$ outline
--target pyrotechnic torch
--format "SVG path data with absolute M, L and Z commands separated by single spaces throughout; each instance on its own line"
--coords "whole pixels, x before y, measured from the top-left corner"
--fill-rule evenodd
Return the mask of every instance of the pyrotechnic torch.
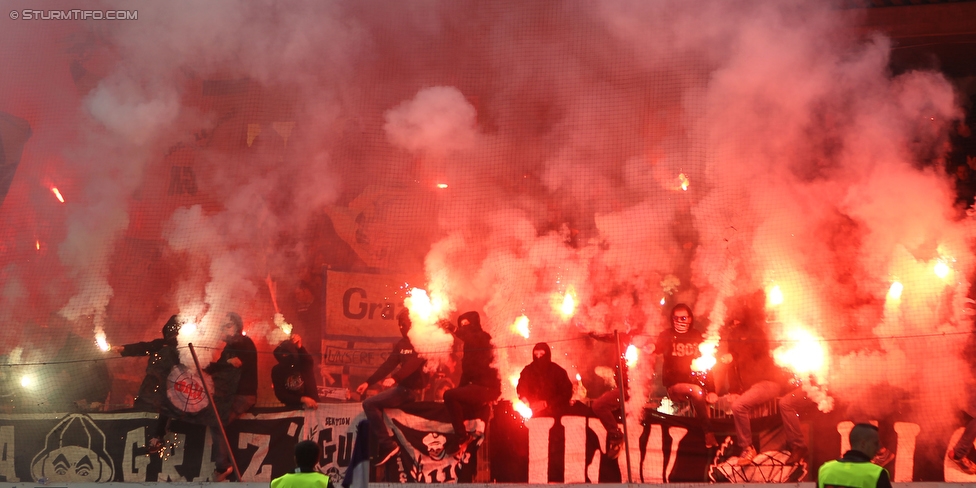
M 714 335 L 709 335 L 699 346 L 700 356 L 692 361 L 691 369 L 693 375 L 703 390 L 707 392 L 706 397 L 706 401 L 711 404 L 715 404 L 719 398 L 716 392 L 709 392 L 707 387 L 708 381 L 708 376 L 714 366 L 717 362 L 716 358 L 716 354 L 718 347 L 719 337 Z
M 285 321 L 284 316 L 280 312 L 276 297 L 276 285 L 272 280 L 269 273 L 265 280 L 268 287 L 272 302 L 275 311 L 274 320 L 275 325 L 287 336 L 291 336 L 293 326 L 289 323 Z
M 790 383 L 794 387 L 801 387 L 811 401 L 817 404 L 819 411 L 828 412 L 832 410 L 834 401 L 827 393 L 825 386 L 815 380 L 827 370 L 828 354 L 821 339 L 811 332 L 800 326 L 790 324 L 786 331 L 787 342 L 773 352 L 774 361 L 792 373 L 793 377 Z M 810 381 L 803 381 L 804 377 Z
M 576 384 L 574 385 L 573 398 L 572 396 L 573 401 L 580 402 L 584 402 L 587 397 L 587 391 L 583 384 L 581 380 L 581 376 L 578 372 L 576 375 Z

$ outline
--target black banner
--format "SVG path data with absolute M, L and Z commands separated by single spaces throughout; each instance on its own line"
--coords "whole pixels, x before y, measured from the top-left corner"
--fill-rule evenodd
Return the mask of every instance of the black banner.
M 208 481 L 214 472 L 212 430 L 200 425 L 176 421 L 170 423 L 164 450 L 158 455 L 149 455 L 146 445 L 156 421 L 156 414 L 132 412 L 104 414 L 41 414 L 0 416 L 0 452 L 7 454 L 0 458 L 0 482 L 99 482 Z M 302 438 L 317 439 L 322 445 L 324 455 L 319 467 L 325 472 L 342 473 L 348 463 L 348 450 L 354 440 L 347 431 L 352 418 L 344 418 L 342 427 L 306 425 L 306 416 L 301 410 L 243 416 L 227 427 L 228 436 L 245 481 L 268 481 L 294 469 L 293 446 Z M 342 405 L 338 415 L 345 411 L 356 411 L 359 405 Z M 337 454 L 344 449 L 347 454 L 344 458 Z
M 752 463 L 739 467 L 732 418 L 712 419 L 720 446 L 707 450 L 702 431 L 695 418 L 645 411 L 643 422 L 628 426 L 628 447 L 614 460 L 605 454 L 606 431 L 585 407 L 560 418 L 535 418 L 525 421 L 505 401 L 497 405 L 488 424 L 476 419 L 467 422 L 468 432 L 480 439 L 461 454 L 444 405 L 421 402 L 386 412 L 386 422 L 402 449 L 396 461 L 372 473 L 372 481 L 436 483 L 469 482 L 547 483 L 626 483 L 629 453 L 631 480 L 642 483 L 681 482 L 764 482 L 789 483 L 814 480 L 817 466 L 847 450 L 846 440 L 853 423 L 839 415 L 806 412 L 801 424 L 811 452 L 804 461 L 786 466 L 785 440 L 778 414 L 751 419 L 759 453 Z M 163 452 L 150 456 L 145 446 L 156 423 L 156 414 L 136 412 L 84 414 L 0 414 L 0 482 L 197 482 L 209 480 L 214 469 L 212 430 L 199 424 L 171 421 Z M 245 482 L 265 482 L 294 469 L 293 447 L 300 439 L 314 439 L 323 447 L 319 469 L 340 483 L 353 459 L 356 425 L 363 417 L 361 403 L 320 404 L 318 409 L 306 411 L 267 410 L 243 416 L 228 427 L 228 435 Z M 975 482 L 976 476 L 965 474 L 945 458 L 945 449 L 959 437 L 963 424 L 949 435 L 924 431 L 918 424 L 883 418 L 879 422 L 882 444 L 896 455 L 886 466 L 893 481 L 932 481 Z

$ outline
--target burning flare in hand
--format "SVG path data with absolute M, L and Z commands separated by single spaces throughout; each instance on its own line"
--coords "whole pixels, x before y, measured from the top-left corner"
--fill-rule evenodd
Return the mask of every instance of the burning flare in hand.
M 786 331 L 787 343 L 776 349 L 773 354 L 776 363 L 794 372 L 801 382 L 801 386 L 810 400 L 817 404 L 819 411 L 828 412 L 832 410 L 834 401 L 824 390 L 822 381 L 827 369 L 827 352 L 824 347 L 822 339 L 800 326 L 792 326 Z
M 561 296 L 557 295 L 554 297 L 553 304 L 554 308 L 558 311 L 563 320 L 569 320 L 575 313 L 576 307 L 575 290 L 571 285 L 567 290 L 565 294 Z
M 709 337 L 699 345 L 700 357 L 694 359 L 691 366 L 692 371 L 701 372 L 708 372 L 716 363 L 716 359 L 715 355 L 717 350 L 718 342 L 718 338 Z
M 95 337 L 95 342 L 97 346 L 101 351 L 106 352 L 111 350 L 111 345 L 107 341 L 104 331 L 97 331 Z
M 438 297 L 430 297 L 425 289 L 413 288 L 409 291 L 409 295 L 404 301 L 411 313 L 425 322 L 431 323 L 439 319 L 446 308 L 446 303 Z
M 528 339 L 530 334 L 529 323 L 529 319 L 526 315 L 522 315 L 516 319 L 512 326 L 512 330 L 516 333 L 520 335 L 524 338 Z
M 625 357 L 627 367 L 631 368 L 635 366 L 637 362 L 639 355 L 638 348 L 632 344 L 628 346 L 624 354 L 624 359 Z
M 526 420 L 532 417 L 533 413 L 530 407 L 520 400 L 514 400 L 513 405 L 514 409 Z

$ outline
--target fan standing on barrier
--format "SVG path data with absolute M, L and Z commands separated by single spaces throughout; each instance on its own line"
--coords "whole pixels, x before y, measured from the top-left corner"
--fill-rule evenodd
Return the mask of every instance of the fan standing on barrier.
M 654 346 L 654 353 L 663 356 L 663 384 L 667 389 L 668 396 L 673 401 L 688 401 L 692 403 L 696 417 L 702 425 L 706 448 L 716 447 L 718 443 L 713 432 L 706 399 L 710 399 L 713 404 L 717 395 L 708 392 L 706 376 L 695 374 L 692 370 L 692 361 L 701 356 L 699 347 L 703 340 L 703 333 L 693 327 L 694 317 L 691 308 L 687 305 L 682 303 L 674 306 L 671 311 L 671 326 L 660 333 Z
M 212 375 L 228 368 L 239 368 L 240 378 L 228 412 L 225 427 L 251 408 L 256 403 L 257 393 L 257 352 L 253 341 L 243 334 L 243 321 L 239 314 L 231 312 L 227 314 L 225 321 L 221 325 L 221 332 L 225 345 L 218 360 L 205 368 L 205 372 Z M 223 481 L 233 474 L 231 455 L 224 442 L 217 441 L 223 436 L 218 425 L 211 425 L 210 429 L 217 451 L 213 481 Z
M 152 392 L 158 392 L 166 389 L 165 377 L 160 377 L 154 365 L 164 360 L 171 365 L 180 363 L 177 339 L 182 326 L 177 315 L 172 315 L 162 328 L 162 337 L 148 342 L 139 342 L 113 347 L 114 351 L 125 357 L 150 356 L 143 382 L 139 389 L 139 396 L 136 400 L 136 406 L 148 408 L 158 411 L 158 419 L 152 435 L 147 444 L 147 448 L 150 454 L 155 454 L 160 452 L 164 446 L 163 441 L 170 418 L 160 410 L 160 400 L 150 401 L 143 395 Z
M 498 398 L 501 393 L 501 382 L 498 370 L 490 365 L 494 362 L 494 348 L 491 335 L 483 330 L 478 312 L 470 311 L 459 316 L 457 329 L 450 332 L 463 342 L 463 356 L 461 364 L 461 376 L 458 388 L 447 390 L 444 394 L 444 401 L 450 415 L 454 431 L 459 436 L 459 448 L 462 453 L 476 437 L 471 436 L 465 428 L 464 421 L 466 419 L 465 410 L 474 411 L 476 417 L 487 423 L 487 405 Z
M 398 326 L 402 337 L 394 346 L 389 356 L 366 381 L 357 387 L 357 392 L 362 396 L 370 385 L 382 380 L 382 386 L 389 388 L 362 401 L 362 405 L 372 433 L 378 441 L 378 450 L 375 460 L 375 465 L 383 465 L 399 453 L 400 448 L 385 423 L 383 417 L 383 409 L 394 408 L 416 401 L 426 384 L 426 377 L 423 371 L 426 360 L 419 357 L 408 336 L 412 324 L 409 314 L 409 309 L 403 308 L 397 316 Z
M 818 475 L 818 488 L 892 488 L 887 471 L 882 467 L 870 462 L 880 448 L 878 428 L 873 425 L 861 423 L 854 426 L 849 435 L 851 450 L 847 451 L 840 459 L 828 461 L 820 467 Z

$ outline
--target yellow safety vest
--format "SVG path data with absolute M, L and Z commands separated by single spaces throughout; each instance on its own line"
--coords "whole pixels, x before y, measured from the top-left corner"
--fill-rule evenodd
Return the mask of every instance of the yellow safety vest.
M 818 488 L 832 488 L 836 487 L 851 488 L 876 488 L 880 475 L 884 468 L 868 462 L 846 462 L 834 460 L 825 463 L 819 468 L 818 483 Z
M 271 481 L 270 488 L 329 488 L 329 476 L 316 472 L 308 472 L 306 473 L 288 473 Z

